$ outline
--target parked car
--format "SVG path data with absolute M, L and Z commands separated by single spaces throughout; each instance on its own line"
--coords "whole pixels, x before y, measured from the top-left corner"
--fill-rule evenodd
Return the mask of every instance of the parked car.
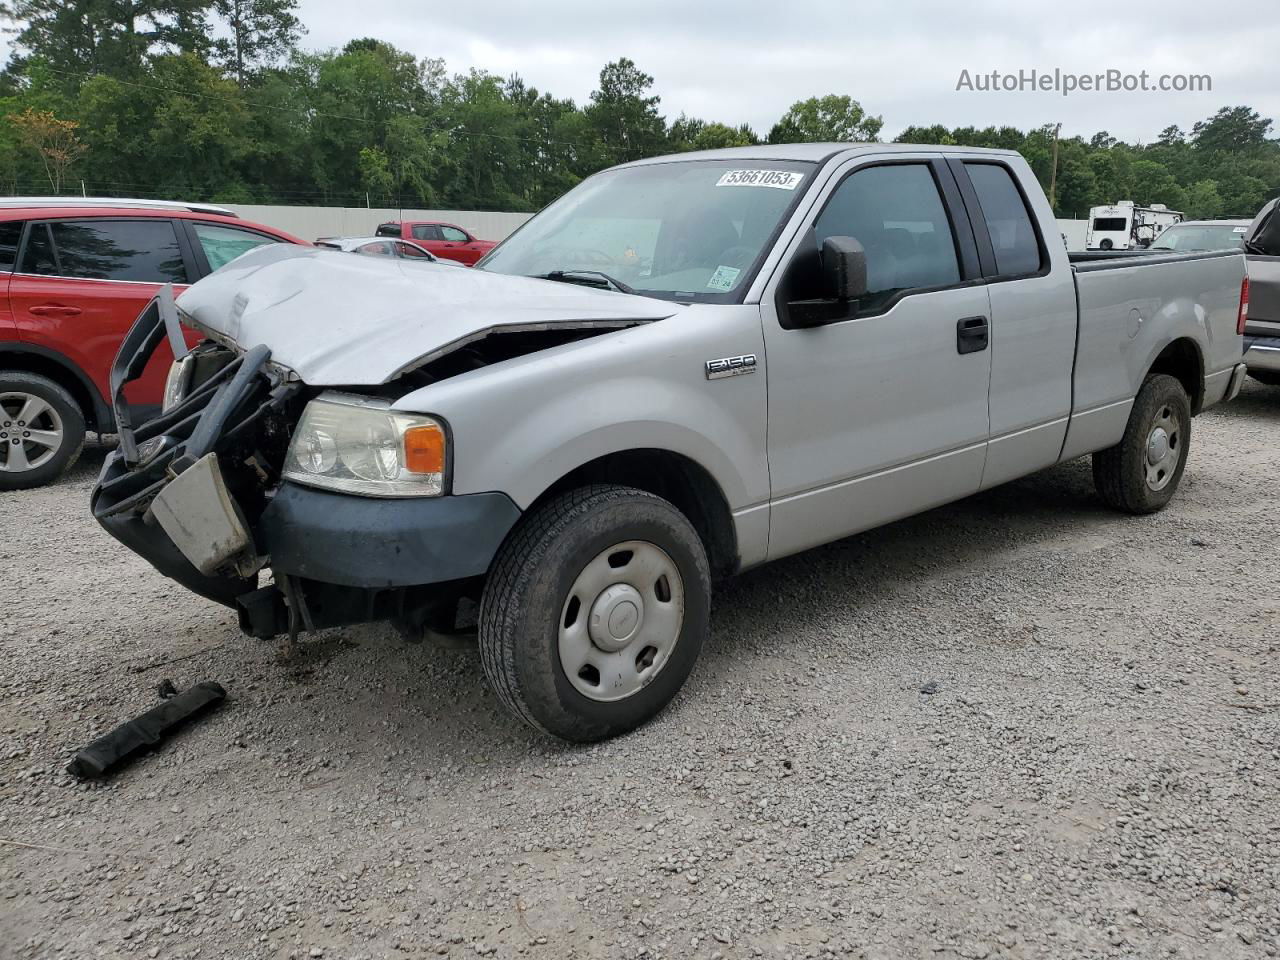
M 56 479 L 77 460 L 87 430 L 106 434 L 115 431 L 108 378 L 111 363 L 129 327 L 163 283 L 183 289 L 245 252 L 265 243 L 301 243 L 288 234 L 237 218 L 231 211 L 215 206 L 139 200 L 72 198 L 0 198 L 0 491 L 38 486 Z M 165 348 L 131 387 L 128 396 L 136 420 L 158 410 L 171 358 Z
M 1227 250 L 1243 250 L 1245 237 L 1250 224 L 1249 220 L 1204 220 L 1200 221 L 1184 221 L 1170 226 L 1146 249 L 1151 252 L 1165 251 L 1192 252 Z
M 1265 205 L 1249 226 L 1245 240 L 1250 281 L 1250 297 L 1248 321 L 1245 330 L 1245 358 L 1251 377 L 1269 385 L 1280 386 L 1280 211 L 1280 197 Z
M 403 271 L 378 258 L 333 258 L 305 248 L 257 250 L 184 293 L 175 310 L 211 338 L 180 362 L 198 370 L 167 414 L 122 438 L 93 491 L 92 511 L 107 530 L 190 590 L 238 610 L 243 631 L 262 637 L 385 618 L 409 635 L 457 628 L 460 597 L 479 600 L 478 642 L 484 670 L 502 702 L 535 728 L 572 740 L 594 740 L 632 729 L 660 711 L 689 676 L 708 630 L 712 580 L 895 520 L 1089 453 L 1100 499 L 1123 512 L 1152 513 L 1170 502 L 1189 459 L 1193 415 L 1235 395 L 1241 384 L 1244 257 L 1238 253 L 1150 256 L 1073 264 L 1055 237 L 1054 216 L 1029 166 L 1016 152 L 887 144 L 791 144 L 693 153 L 624 165 L 590 177 L 507 240 L 475 271 Z M 121 358 L 164 331 L 168 306 L 159 300 L 140 317 Z
M 320 248 L 334 249 L 363 255 L 392 257 L 400 259 L 415 260 L 458 266 L 466 266 L 461 261 L 437 257 L 416 241 L 379 237 L 330 237 L 317 239 L 314 245 Z
M 493 242 L 477 239 L 474 235 L 458 225 L 434 221 L 394 221 L 379 225 L 375 233 L 380 237 L 399 237 L 417 242 L 435 256 L 456 260 L 468 266 L 473 265 L 497 245 Z

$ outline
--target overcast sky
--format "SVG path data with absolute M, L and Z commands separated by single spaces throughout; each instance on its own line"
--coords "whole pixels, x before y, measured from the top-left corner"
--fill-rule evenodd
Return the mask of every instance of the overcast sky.
M 1065 135 L 1091 135 L 1101 129 L 1128 140 L 1152 141 L 1169 123 L 1188 128 L 1224 105 L 1246 104 L 1280 122 L 1280 20 L 1274 0 L 1225 3 L 1206 0 L 1162 0 L 1157 4 L 999 2 L 995 0 L 863 0 L 855 3 L 832 0 L 644 0 L 640 2 L 557 0 L 300 0 L 299 13 L 310 32 L 302 43 L 309 48 L 339 47 L 354 36 L 376 36 L 422 57 L 442 57 L 451 72 L 477 67 L 504 75 L 516 71 L 537 88 L 585 102 L 604 62 L 626 55 L 655 77 L 663 114 L 672 120 L 680 113 L 734 124 L 748 122 L 762 135 L 794 100 L 827 93 L 850 94 L 885 121 L 885 139 L 912 123 L 1034 126 L 1062 121 Z M 977 72 L 1056 69 L 1082 74 L 1116 70 L 1212 75 L 1211 93 L 1000 93 L 956 92 L 961 70 Z

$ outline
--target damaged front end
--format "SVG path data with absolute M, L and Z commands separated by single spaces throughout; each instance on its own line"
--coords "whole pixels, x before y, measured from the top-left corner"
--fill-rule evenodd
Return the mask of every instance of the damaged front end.
M 244 350 L 208 339 L 189 352 L 182 339 L 176 307 L 167 289 L 146 308 L 127 336 L 111 370 L 111 392 L 120 432 L 120 447 L 109 455 L 90 500 L 94 516 L 109 533 L 166 575 L 200 595 L 237 610 L 242 631 L 260 638 L 386 618 L 418 629 L 439 622 L 474 585 L 520 512 L 501 494 L 384 499 L 346 494 L 292 481 L 286 466 L 291 440 L 317 390 L 306 386 L 288 369 L 272 362 L 270 350 L 261 344 Z M 135 428 L 122 394 L 126 385 L 138 377 L 167 333 L 176 357 L 162 414 Z M 259 576 L 269 569 L 270 580 L 261 586 Z

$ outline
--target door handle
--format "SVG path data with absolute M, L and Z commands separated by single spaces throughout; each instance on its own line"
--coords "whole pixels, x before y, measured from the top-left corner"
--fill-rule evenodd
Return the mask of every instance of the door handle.
M 83 311 L 78 307 L 51 304 L 49 305 L 43 305 L 33 306 L 28 309 L 29 313 L 36 316 L 40 316 L 67 317 L 80 315 Z
M 987 349 L 989 342 L 989 324 L 986 317 L 979 316 L 961 319 L 957 323 L 957 353 L 964 354 L 978 352 Z

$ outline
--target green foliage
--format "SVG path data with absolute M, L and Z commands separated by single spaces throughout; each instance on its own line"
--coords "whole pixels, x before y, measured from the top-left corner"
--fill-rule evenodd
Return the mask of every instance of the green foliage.
M 822 142 L 856 142 L 875 141 L 883 125 L 881 117 L 867 115 L 860 104 L 847 95 L 830 94 L 822 97 L 814 97 L 794 103 L 768 134 L 769 143 Z
M 503 78 L 481 70 L 449 76 L 441 60 L 422 60 L 382 40 L 363 36 L 334 51 L 300 51 L 297 0 L 0 0 L 0 18 L 15 24 L 16 43 L 0 79 L 0 192 L 48 192 L 54 132 L 74 130 L 75 145 L 59 155 L 51 180 L 68 191 L 84 183 L 93 193 L 249 202 L 312 203 L 536 210 L 602 167 L 657 154 L 759 144 L 762 138 L 749 126 L 685 116 L 666 122 L 652 77 L 627 57 L 605 64 L 589 101 L 581 105 L 533 88 L 518 76 Z M 1123 199 L 1164 203 L 1193 217 L 1250 216 L 1280 189 L 1280 142 L 1272 138 L 1272 122 L 1249 107 L 1224 107 L 1189 130 L 1168 125 L 1150 145 L 1122 143 L 1106 132 L 1056 142 L 1056 210 L 1061 217 L 1084 217 L 1091 206 Z M 795 102 L 767 133 L 771 143 L 877 140 L 884 124 L 849 95 L 832 93 Z M 908 126 L 898 141 L 990 147 L 1021 152 L 1046 189 L 1054 178 L 1054 128 Z M 41 141 L 17 119 L 29 114 L 45 117 L 48 136 Z

